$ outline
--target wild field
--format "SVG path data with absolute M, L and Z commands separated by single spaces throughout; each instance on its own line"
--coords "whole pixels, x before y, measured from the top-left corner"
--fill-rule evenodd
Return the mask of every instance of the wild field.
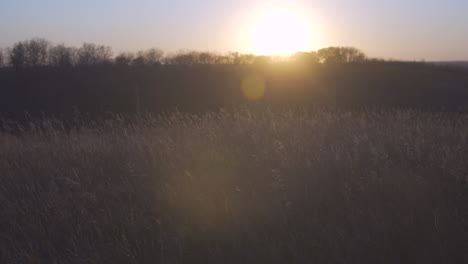
M 0 139 L 0 263 L 293 263 L 468 263 L 468 115 L 397 110 L 352 112 L 316 109 L 312 111 L 294 110 L 280 112 L 240 110 L 193 115 L 175 113 L 154 117 L 147 116 L 128 121 L 118 117 L 105 121 L 85 123 L 71 128 L 56 120 L 48 119 L 22 126 L 4 121 Z

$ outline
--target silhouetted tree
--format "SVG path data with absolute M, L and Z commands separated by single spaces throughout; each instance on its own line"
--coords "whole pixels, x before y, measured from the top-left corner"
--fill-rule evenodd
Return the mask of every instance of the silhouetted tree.
M 110 48 L 88 43 L 77 49 L 60 45 L 52 46 L 40 38 L 16 43 L 2 53 L 4 64 L 11 68 L 0 72 L 0 115 L 21 117 L 26 109 L 37 116 L 46 113 L 65 116 L 73 113 L 75 106 L 79 111 L 98 117 L 106 111 L 120 113 L 134 113 L 135 109 L 153 112 L 165 111 L 176 107 L 185 111 L 203 111 L 246 103 L 238 86 L 245 77 L 252 73 L 261 75 L 267 87 L 267 99 L 258 103 L 274 106 L 289 105 L 332 104 L 338 106 L 374 106 L 443 107 L 447 109 L 468 109 L 465 102 L 468 98 L 468 77 L 466 70 L 418 63 L 394 62 L 378 60 L 368 60 L 362 52 L 354 48 L 344 47 L 331 47 L 315 52 L 300 52 L 292 55 L 288 61 L 283 57 L 258 56 L 234 52 L 223 54 L 208 52 L 187 51 L 166 55 L 161 50 L 153 49 L 134 53 L 121 53 L 113 59 Z M 30 69 L 45 64 L 61 69 L 67 67 L 66 71 Z M 105 64 L 100 67 L 69 67 L 75 65 L 90 65 Z M 171 67 L 151 67 L 163 63 Z M 236 67 L 218 67 L 227 63 Z M 208 67 L 190 67 L 194 65 L 211 65 Z M 317 68 L 316 63 L 325 63 Z M 340 63 L 338 68 L 333 63 Z
M 317 54 L 317 52 L 297 52 L 290 57 L 290 61 L 294 63 L 296 63 L 300 65 L 307 66 L 305 65 L 315 64 L 319 63 L 319 58 Z
M 144 53 L 143 51 L 139 51 L 139 53 L 138 51 L 136 57 L 133 58 L 131 64 L 134 66 L 144 66 L 146 64 L 145 59 Z
M 176 53 L 175 55 L 169 56 L 165 58 L 165 62 L 166 64 L 175 65 L 192 65 L 193 63 L 193 57 L 189 54 L 191 53 L 181 51 L 181 52 Z
M 35 38 L 25 42 L 24 44 L 26 51 L 26 57 L 27 65 L 32 67 L 45 66 L 48 64 L 48 51 L 50 44 L 47 40 L 39 38 Z
M 17 69 L 23 68 L 27 66 L 26 57 L 26 48 L 23 42 L 18 42 L 13 45 L 9 52 L 9 64 L 13 67 Z
M 346 62 L 362 62 L 366 60 L 366 56 L 363 52 L 356 48 L 352 47 L 345 47 L 347 48 L 342 48 L 342 53 L 345 58 Z
M 228 55 L 229 59 L 231 63 L 237 65 L 241 64 L 240 61 L 240 55 L 242 55 L 238 52 L 229 52 Z
M 330 47 L 328 48 L 320 49 L 317 53 L 319 61 L 323 63 L 343 63 L 360 62 L 365 61 L 366 57 L 364 53 L 357 49 L 353 47 Z
M 161 64 L 162 59 L 164 55 L 164 52 L 161 50 L 153 48 L 151 48 L 144 53 L 145 61 L 148 65 L 157 65 Z
M 60 44 L 50 48 L 49 53 L 49 63 L 51 66 L 60 67 L 70 67 L 76 64 L 77 59 L 76 57 L 77 53 L 76 49 L 69 47 L 64 46 L 66 45 Z
M 0 67 L 4 67 L 5 65 L 3 51 L 4 50 L 0 49 Z
M 164 53 L 162 50 L 151 48 L 151 49 L 144 51 L 138 51 L 136 57 L 132 60 L 132 64 L 136 66 L 141 66 L 145 65 L 150 66 L 160 65 L 161 64 L 163 59 Z
M 120 53 L 114 60 L 115 64 L 121 66 L 130 66 L 135 59 L 135 57 L 133 53 L 129 53 L 123 52 L 125 53 Z
M 48 64 L 48 49 L 50 45 L 48 41 L 40 38 L 15 43 L 13 47 L 10 51 L 9 57 L 9 61 L 12 66 L 16 68 L 22 68 L 30 66 L 30 67 L 45 66 Z
M 252 54 L 241 54 L 238 52 L 232 52 L 228 55 L 232 64 L 239 65 L 253 64 L 254 61 L 256 56 Z
M 233 60 L 228 56 L 212 54 L 212 58 L 213 62 L 211 63 L 216 64 L 233 64 Z
M 164 60 L 165 64 L 174 65 L 204 65 L 213 64 L 211 65 L 220 64 L 218 65 L 225 64 L 233 64 L 233 55 L 229 54 L 227 56 L 209 52 L 185 51 L 180 51 L 180 52 L 165 57 Z
M 207 52 L 199 52 L 197 58 L 198 56 L 197 64 L 215 64 L 216 62 L 216 58 L 219 57 L 215 54 Z
M 78 65 L 90 65 L 103 64 L 107 64 L 111 62 L 112 55 L 112 51 L 110 47 L 88 43 L 84 43 L 82 47 L 78 49 L 77 53 L 78 61 Z

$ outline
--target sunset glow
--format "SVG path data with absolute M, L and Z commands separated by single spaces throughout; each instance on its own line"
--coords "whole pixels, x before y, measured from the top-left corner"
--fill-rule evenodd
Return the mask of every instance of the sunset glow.
M 291 54 L 298 51 L 306 51 L 311 50 L 312 41 L 311 40 L 311 30 L 304 19 L 298 14 L 288 10 L 275 10 L 266 13 L 261 16 L 253 27 L 252 34 L 252 43 L 254 50 L 257 54 L 269 55 L 273 54 L 280 55 L 284 55 Z

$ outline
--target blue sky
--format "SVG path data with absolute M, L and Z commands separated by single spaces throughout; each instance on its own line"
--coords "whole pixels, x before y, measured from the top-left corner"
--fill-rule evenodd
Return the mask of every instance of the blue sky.
M 85 42 L 90 42 L 112 46 L 115 52 L 158 47 L 167 51 L 175 51 L 181 49 L 190 49 L 223 52 L 230 51 L 253 52 L 248 37 L 254 22 L 271 7 L 293 6 L 295 10 L 299 10 L 312 26 L 313 30 L 309 33 L 316 40 L 310 49 L 314 50 L 328 46 L 355 46 L 375 57 L 414 60 L 468 60 L 468 0 L 317 0 L 299 1 L 197 0 L 176 1 L 165 0 L 0 0 L 0 47 L 11 46 L 14 42 L 34 37 L 42 37 L 56 43 L 78 46 Z

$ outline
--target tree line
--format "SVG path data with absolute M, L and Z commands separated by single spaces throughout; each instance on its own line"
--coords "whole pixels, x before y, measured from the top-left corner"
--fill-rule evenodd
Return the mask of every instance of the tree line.
M 114 56 L 112 49 L 108 46 L 89 43 L 85 43 L 79 48 L 66 46 L 63 44 L 54 45 L 50 42 L 41 38 L 33 38 L 33 39 L 17 42 L 11 47 L 0 51 L 0 66 L 21 69 L 35 67 L 67 67 L 97 65 L 144 66 L 173 65 L 205 65 L 209 64 L 216 65 L 235 65 L 266 64 L 278 62 L 293 62 L 306 64 L 329 63 L 339 63 L 362 62 L 367 59 L 365 54 L 361 51 L 352 47 L 331 47 L 309 52 L 298 52 L 287 58 L 275 56 L 261 56 L 250 54 L 244 54 L 237 52 L 230 52 L 226 54 L 219 54 L 210 52 L 188 51 L 182 51 L 171 54 L 166 54 L 161 50 L 156 48 L 135 52 L 123 52 Z
M 320 106 L 346 108 L 409 108 L 468 112 L 468 69 L 416 62 L 385 61 L 369 58 L 359 49 L 348 47 L 331 47 L 309 52 L 299 52 L 288 57 L 262 56 L 234 52 L 219 54 L 209 52 L 185 51 L 174 53 L 165 53 L 158 49 L 150 49 L 133 53 L 127 52 L 115 55 L 108 46 L 85 43 L 80 48 L 68 47 L 62 44 L 54 45 L 44 39 L 32 39 L 18 42 L 1 52 L 0 85 L 0 118 L 20 120 L 50 116 L 70 120 L 78 113 L 93 119 L 100 118 L 110 113 L 129 115 L 147 112 L 156 114 L 171 111 L 196 112 L 215 111 L 221 108 L 233 108 L 245 106 L 275 108 Z M 246 98 L 243 84 L 252 79 L 265 88 L 255 101 Z

